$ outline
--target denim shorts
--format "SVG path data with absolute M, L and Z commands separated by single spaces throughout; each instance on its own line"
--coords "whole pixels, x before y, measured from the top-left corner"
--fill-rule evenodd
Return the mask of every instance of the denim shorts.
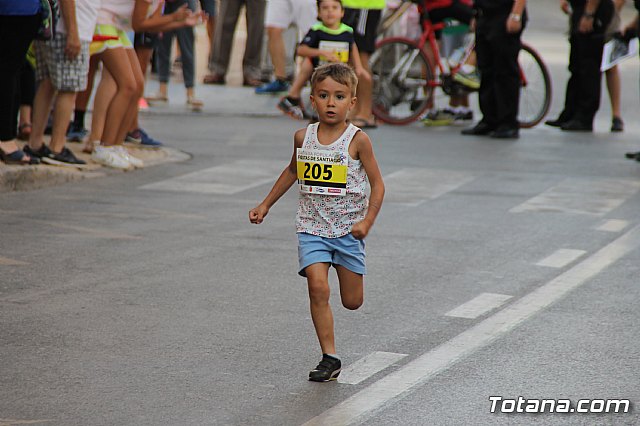
M 353 272 L 362 275 L 366 275 L 365 254 L 365 244 L 364 240 L 358 240 L 350 233 L 338 238 L 327 238 L 305 233 L 298 233 L 299 275 L 306 277 L 305 268 L 316 263 L 331 263 L 333 266 L 340 265 Z

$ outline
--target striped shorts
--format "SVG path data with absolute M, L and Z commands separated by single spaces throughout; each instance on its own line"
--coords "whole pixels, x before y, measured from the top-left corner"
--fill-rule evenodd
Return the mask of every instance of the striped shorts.
M 66 34 L 58 33 L 52 41 L 35 41 L 36 71 L 36 80 L 40 81 L 47 78 L 51 79 L 53 85 L 56 90 L 68 92 L 80 92 L 85 90 L 87 85 L 89 62 L 89 41 L 81 41 L 81 49 L 79 55 L 71 61 L 65 54 L 65 50 L 67 39 Z

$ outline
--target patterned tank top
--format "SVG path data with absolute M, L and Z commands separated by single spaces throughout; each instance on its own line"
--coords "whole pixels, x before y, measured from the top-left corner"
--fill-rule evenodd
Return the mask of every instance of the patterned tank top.
M 342 135 L 335 141 L 328 145 L 323 145 L 318 141 L 317 132 L 319 123 L 315 123 L 308 126 L 303 143 L 302 148 L 310 150 L 322 150 L 343 152 L 348 160 L 346 195 L 342 196 L 300 193 L 296 221 L 296 229 L 298 233 L 307 233 L 328 238 L 337 238 L 350 233 L 353 225 L 364 219 L 368 203 L 366 193 L 367 177 L 363 166 L 360 160 L 355 160 L 349 156 L 348 148 L 355 135 L 360 129 L 354 125 L 350 124 Z

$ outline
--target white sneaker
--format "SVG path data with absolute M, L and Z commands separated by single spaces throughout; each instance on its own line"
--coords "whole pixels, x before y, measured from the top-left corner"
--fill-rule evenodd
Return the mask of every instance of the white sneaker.
M 118 169 L 128 170 L 134 167 L 127 159 L 122 156 L 115 146 L 105 146 L 99 145 L 95 147 L 91 156 L 92 160 L 102 165 Z
M 124 146 L 120 145 L 116 145 L 115 148 L 118 153 L 127 161 L 133 166 L 136 168 L 142 168 L 145 166 L 144 165 L 143 161 L 136 157 L 132 156 Z

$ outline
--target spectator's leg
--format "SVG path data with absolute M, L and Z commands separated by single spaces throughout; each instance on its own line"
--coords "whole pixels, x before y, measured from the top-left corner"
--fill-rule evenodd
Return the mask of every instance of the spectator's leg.
M 243 3 L 241 0 L 225 0 L 220 2 L 220 18 L 216 26 L 214 34 L 214 45 L 212 57 L 209 66 L 210 71 L 215 75 L 224 76 L 228 69 L 234 33 L 241 7 Z
M 245 80 L 255 80 L 259 83 L 260 76 L 261 72 L 260 67 L 260 63 L 264 31 L 265 8 L 266 4 L 265 0 L 246 0 L 247 39 L 243 62 L 243 72 Z

